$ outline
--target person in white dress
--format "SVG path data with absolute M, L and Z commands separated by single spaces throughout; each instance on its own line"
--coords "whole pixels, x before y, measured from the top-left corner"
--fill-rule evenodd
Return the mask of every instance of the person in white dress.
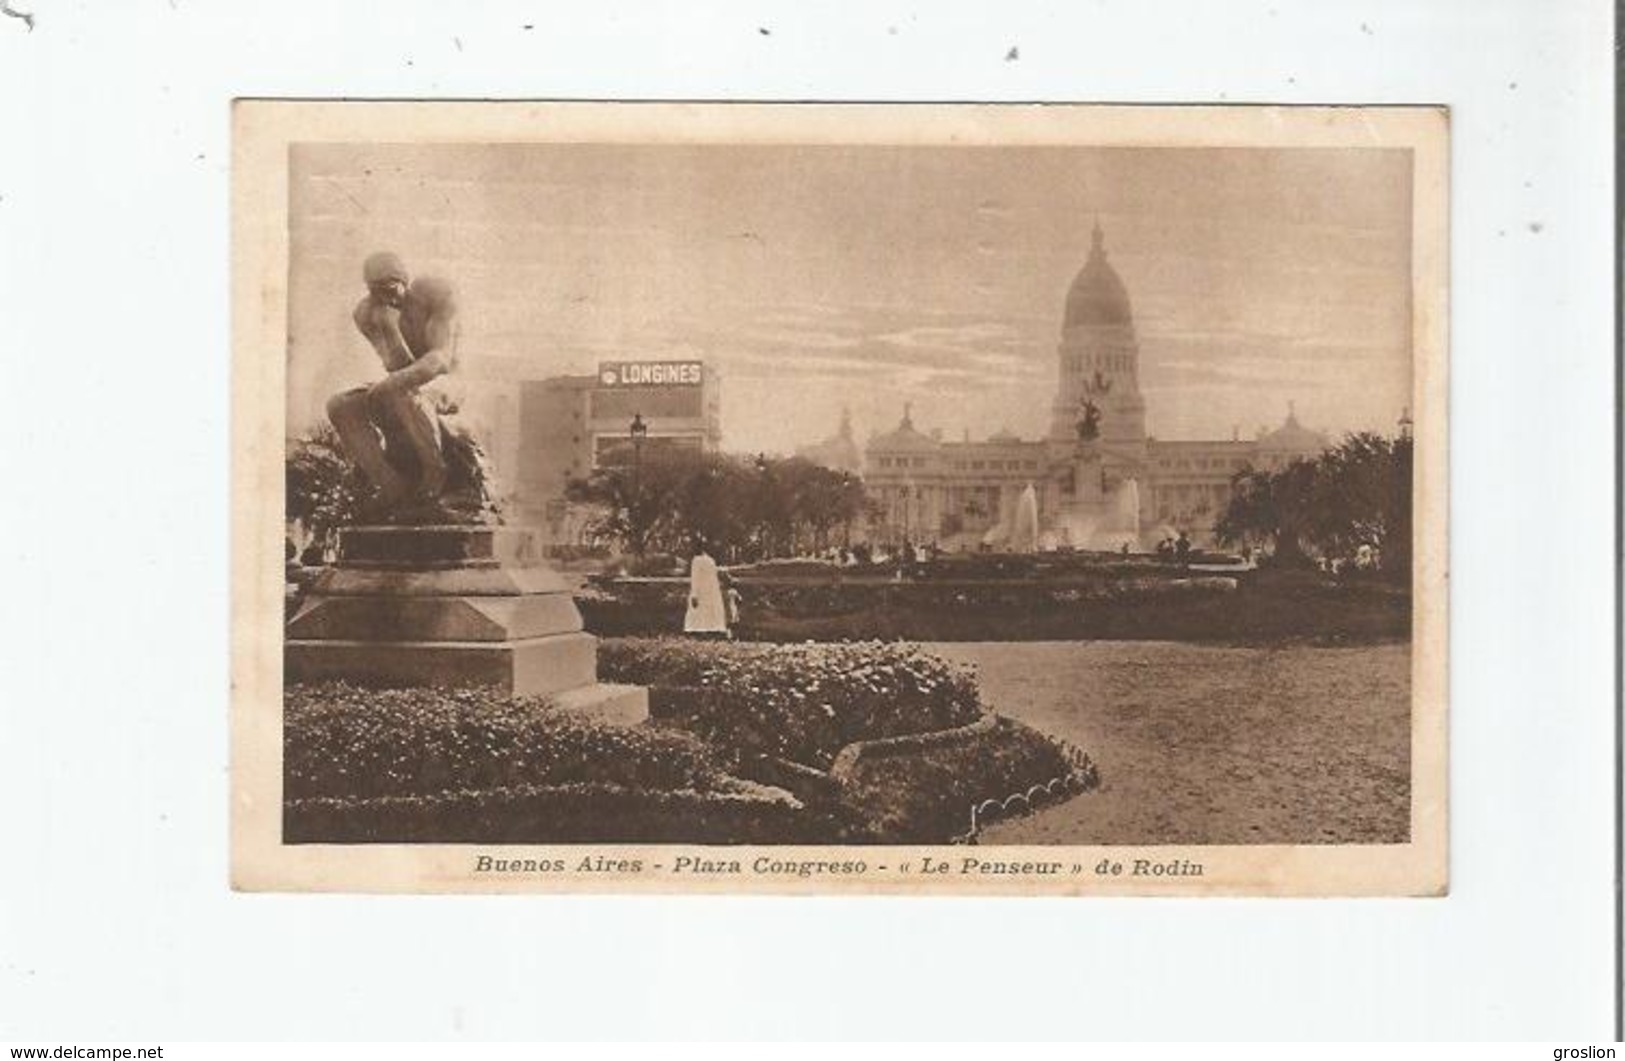
M 701 551 L 691 561 L 688 601 L 684 624 L 684 634 L 701 637 L 726 638 L 729 633 L 727 612 L 717 565 L 713 558 Z

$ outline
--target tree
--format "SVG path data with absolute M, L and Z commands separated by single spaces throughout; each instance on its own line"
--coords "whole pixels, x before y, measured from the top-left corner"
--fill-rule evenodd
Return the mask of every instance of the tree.
M 371 489 L 364 475 L 345 452 L 335 430 L 323 423 L 290 446 L 285 462 L 286 518 L 301 522 L 320 546 L 331 546 L 337 529 L 357 522 L 361 506 Z
M 619 542 L 631 551 L 640 554 L 649 550 L 675 552 L 673 544 L 677 495 L 683 490 L 696 469 L 691 454 L 657 450 L 643 457 L 638 468 L 621 465 L 610 465 L 595 469 L 588 479 L 569 482 L 566 493 L 568 499 L 593 505 L 601 510 L 591 529 L 592 536 Z
M 752 479 L 747 469 L 738 461 L 716 454 L 702 457 L 684 478 L 682 488 L 671 496 L 674 542 L 669 552 L 692 551 L 703 548 L 723 557 L 734 558 L 747 546 L 749 539 L 749 513 L 752 508 Z
M 1366 432 L 1349 435 L 1340 445 L 1323 453 L 1318 461 L 1317 487 L 1311 511 L 1314 537 L 1326 555 L 1351 556 L 1364 544 L 1382 550 L 1385 571 L 1408 572 L 1410 563 L 1412 524 L 1412 442 L 1407 436 L 1394 439 Z
M 1397 579 L 1407 578 L 1411 560 L 1412 510 L 1412 442 L 1407 436 L 1394 439 L 1367 432 L 1354 434 L 1312 460 L 1299 459 L 1276 471 L 1244 469 L 1233 477 L 1231 500 L 1215 525 L 1215 536 L 1225 544 L 1273 541 L 1278 563 L 1302 562 L 1306 545 L 1325 556 L 1351 557 L 1364 544 L 1381 550 L 1384 572 Z
M 771 463 L 766 473 L 774 495 L 770 513 L 775 522 L 774 531 L 786 544 L 788 552 L 818 551 L 830 546 L 831 532 L 838 527 L 846 528 L 861 515 L 865 496 L 861 480 L 848 473 L 839 472 L 801 458 L 791 458 Z
M 1288 565 L 1305 563 L 1304 543 L 1307 532 L 1316 471 L 1314 462 L 1299 459 L 1276 471 L 1245 468 L 1233 475 L 1230 502 L 1215 523 L 1214 534 L 1221 543 L 1232 545 L 1257 542 L 1272 542 L 1277 563 Z
M 762 558 L 789 555 L 806 548 L 824 548 L 836 527 L 847 527 L 864 514 L 867 500 L 861 479 L 799 459 L 740 458 L 724 454 L 670 451 L 645 456 L 635 483 L 631 469 L 617 466 L 596 469 L 588 478 L 572 481 L 566 495 L 572 500 L 597 506 L 601 513 L 593 526 L 594 535 L 619 542 L 629 550 L 684 554 L 703 548 L 721 556 Z

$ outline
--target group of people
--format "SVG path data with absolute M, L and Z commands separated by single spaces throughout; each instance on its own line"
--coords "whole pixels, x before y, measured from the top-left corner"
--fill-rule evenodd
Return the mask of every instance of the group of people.
M 1363 572 L 1380 570 L 1382 566 L 1381 551 L 1369 543 L 1359 545 L 1351 556 L 1343 557 L 1318 557 L 1317 565 L 1321 571 L 1334 575 L 1339 575 L 1350 570 Z
M 902 565 L 927 563 L 938 558 L 942 552 L 941 547 L 934 541 L 925 544 L 915 543 L 905 539 L 889 551 L 887 546 L 860 542 L 849 545 L 833 545 L 813 554 L 809 557 L 837 566 L 847 568 L 872 565 L 898 564 Z
M 1188 562 L 1192 547 L 1188 534 L 1184 531 L 1180 531 L 1176 536 L 1165 536 L 1156 546 L 1155 553 L 1159 560 L 1181 563 Z

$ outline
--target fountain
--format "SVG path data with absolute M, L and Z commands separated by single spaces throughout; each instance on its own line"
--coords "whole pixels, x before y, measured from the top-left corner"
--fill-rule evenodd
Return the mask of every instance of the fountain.
M 1019 496 L 1008 522 L 988 533 L 983 540 L 985 544 L 1002 544 L 1007 551 L 1018 553 L 1050 552 L 1062 546 L 1081 550 L 1118 552 L 1126 544 L 1131 550 L 1140 548 L 1140 501 L 1137 480 L 1126 479 L 1099 500 L 1069 505 L 1055 516 L 1052 527 L 1045 529 L 1040 526 L 1037 491 L 1030 482 Z
M 1123 482 L 1109 497 L 1109 513 L 1088 547 L 1116 551 L 1126 544 L 1132 549 L 1140 548 L 1140 501 L 1137 480 L 1130 478 Z
M 1012 530 L 1009 540 L 1009 548 L 1016 552 L 1030 553 L 1038 551 L 1039 541 L 1038 504 L 1036 490 L 1029 482 L 1019 497 L 1014 513 Z
M 1078 550 L 1119 552 L 1125 544 L 1132 550 L 1140 548 L 1140 501 L 1137 481 L 1131 478 L 1124 481 L 1098 500 L 1075 504 L 1061 513 L 1056 521 L 1057 527 L 1067 544 Z

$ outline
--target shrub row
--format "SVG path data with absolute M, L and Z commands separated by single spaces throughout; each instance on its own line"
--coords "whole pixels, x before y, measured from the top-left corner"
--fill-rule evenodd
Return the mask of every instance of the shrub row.
M 674 731 L 605 725 L 552 708 L 543 698 L 514 698 L 494 689 L 366 689 L 337 682 L 289 686 L 284 700 L 284 798 L 422 796 L 451 791 L 600 783 L 647 790 L 716 792 L 731 782 L 704 745 L 690 735 Z
M 968 831 L 972 807 L 987 800 L 998 800 L 1074 773 L 1074 768 L 1059 745 L 1041 733 L 1011 719 L 999 718 L 995 726 L 954 741 L 922 742 L 904 754 L 856 756 L 841 777 L 843 800 L 863 810 L 869 832 L 892 844 L 943 843 Z M 1092 775 L 1059 796 L 1064 798 L 1096 783 Z
M 875 639 L 924 641 L 1163 640 L 1241 644 L 1363 644 L 1408 640 L 1411 632 L 1411 600 L 1406 588 L 1368 579 L 1334 582 L 1320 572 L 1253 571 L 1232 581 L 1226 576 L 1184 573 L 1159 592 L 1089 599 L 1074 586 L 991 584 L 968 592 L 961 586 L 901 583 L 787 587 L 740 584 L 744 597 L 739 635 L 751 641 L 789 643 Z M 684 605 L 683 588 L 660 584 L 632 586 L 615 584 L 614 597 L 602 594 L 577 599 L 589 631 L 603 636 L 645 636 L 681 629 Z
M 923 733 L 963 726 L 983 715 L 973 668 L 952 663 L 905 644 L 861 643 L 784 645 L 694 641 L 675 639 L 604 640 L 599 647 L 599 671 L 603 679 L 655 687 L 653 703 L 659 712 L 738 757 L 771 756 L 827 769 L 841 748 L 856 741 Z
M 1132 609 L 1171 604 L 1182 609 L 1237 591 L 1240 579 L 1173 569 L 1160 573 L 1146 565 L 1138 574 L 1046 581 L 754 581 L 743 578 L 735 582 L 742 596 L 739 634 L 752 640 L 799 640 L 784 624 L 838 620 L 851 628 L 850 634 L 819 631 L 812 636 L 824 639 L 841 636 L 868 638 L 888 636 L 875 617 L 886 614 L 914 616 L 905 636 L 921 639 L 935 638 L 935 625 L 943 621 L 975 624 L 979 639 L 1006 639 L 1009 614 L 1077 617 L 1082 608 Z M 687 602 L 687 583 L 611 580 L 595 583 L 576 597 L 588 629 L 601 637 L 657 635 L 680 631 Z
M 795 800 L 737 781 L 728 792 L 635 791 L 608 784 L 581 784 L 551 787 L 527 786 L 479 791 L 452 791 L 429 796 L 395 796 L 372 798 L 310 798 L 284 804 L 284 840 L 288 843 L 711 843 L 826 843 L 835 837 L 825 818 L 807 814 Z

